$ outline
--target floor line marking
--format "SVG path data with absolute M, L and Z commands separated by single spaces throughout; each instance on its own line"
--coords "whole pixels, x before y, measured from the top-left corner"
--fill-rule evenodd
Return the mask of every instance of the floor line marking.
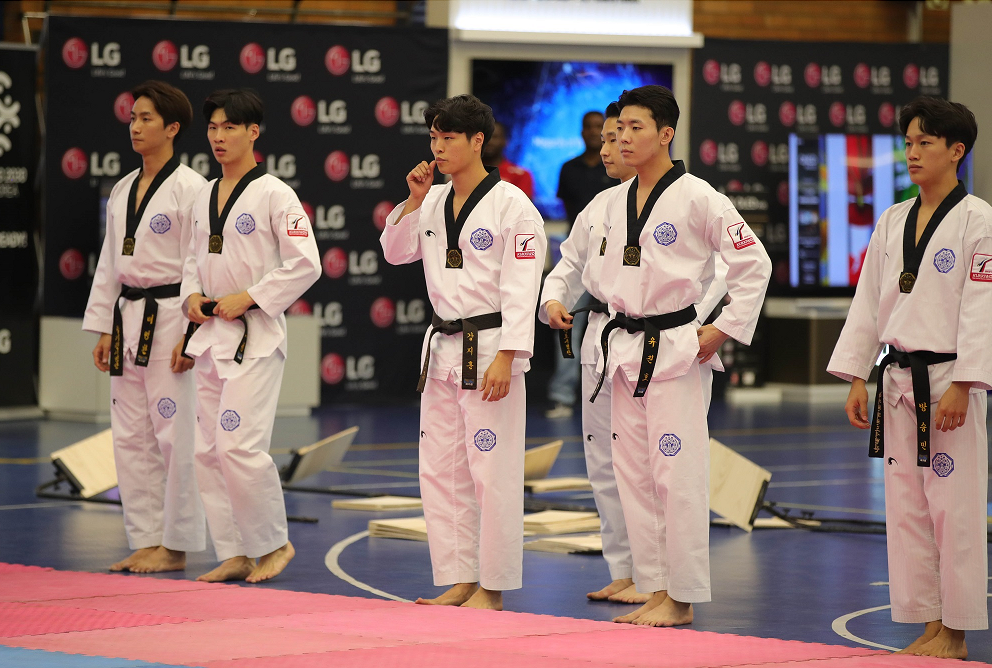
M 28 504 L 21 504 L 0 506 L 0 511 L 11 510 L 15 510 L 36 508 L 59 507 L 65 507 L 67 503 L 72 504 L 77 504 L 82 502 L 68 500 L 67 501 L 53 502 L 47 502 Z
M 826 506 L 797 503 L 786 501 L 768 501 L 774 504 L 777 508 L 784 509 L 809 510 L 815 510 L 852 513 L 859 514 L 885 516 L 884 510 L 877 510 L 854 508 Z
M 344 539 L 333 545 L 326 555 L 324 562 L 329 571 L 340 579 L 358 588 L 387 599 L 402 602 L 412 602 L 406 599 L 390 594 L 362 582 L 351 576 L 342 569 L 338 561 L 338 559 L 346 547 L 370 535 L 367 530 L 355 534 Z
M 860 478 L 858 479 L 844 479 L 822 480 L 798 481 L 770 482 L 768 486 L 770 488 L 807 487 L 859 484 L 870 483 L 880 483 L 884 482 L 884 478 L 868 478 L 866 479 Z
M 374 469 L 354 468 L 343 466 L 337 467 L 328 467 L 325 471 L 336 473 L 362 474 L 365 475 L 380 475 L 386 477 L 415 478 L 419 478 L 419 473 Z
M 838 635 L 850 641 L 863 645 L 891 651 L 898 651 L 898 648 L 885 645 L 866 640 L 855 635 L 848 630 L 846 625 L 851 620 L 862 615 L 891 608 L 891 605 L 884 605 L 865 609 L 846 614 L 835 619 L 832 623 L 832 630 Z

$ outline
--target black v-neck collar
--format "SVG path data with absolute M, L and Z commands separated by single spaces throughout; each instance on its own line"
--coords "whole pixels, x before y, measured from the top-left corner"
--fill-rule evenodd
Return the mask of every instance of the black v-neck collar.
M 919 195 L 910 210 L 905 221 L 903 247 L 903 273 L 918 277 L 920 267 L 928 245 L 939 225 L 949 212 L 968 195 L 967 191 L 963 183 L 959 181 L 957 186 L 944 198 L 935 210 L 921 236 L 918 245 L 916 241 L 916 231 L 919 211 L 921 207 L 921 199 Z
M 677 179 L 686 174 L 686 170 L 683 161 L 677 160 L 653 188 L 646 201 L 638 217 L 637 212 L 637 196 L 639 177 L 634 178 L 628 191 L 627 204 L 627 246 L 638 246 L 640 235 L 658 200 L 665 190 L 674 183 Z
M 458 249 L 458 238 L 468 217 L 477 205 L 501 180 L 498 168 L 491 168 L 488 174 L 474 189 L 461 208 L 456 219 L 453 211 L 454 187 L 449 191 L 444 206 L 445 225 L 448 245 L 447 249 Z
M 228 198 L 222 212 L 218 213 L 218 192 L 221 179 L 217 179 L 212 187 L 209 204 L 210 232 L 212 236 L 222 236 L 225 222 L 237 200 L 251 182 L 266 174 L 264 164 L 257 164 L 254 168 L 241 177 Z
M 161 186 L 178 168 L 180 164 L 179 157 L 174 154 L 157 173 L 145 193 L 140 204 L 137 204 L 137 193 L 142 174 L 141 170 L 130 187 L 127 203 L 125 238 L 123 242 L 122 255 L 133 255 L 136 231 L 150 201 Z

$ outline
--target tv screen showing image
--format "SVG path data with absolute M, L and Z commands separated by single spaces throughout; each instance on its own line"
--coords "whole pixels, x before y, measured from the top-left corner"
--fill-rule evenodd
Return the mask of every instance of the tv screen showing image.
M 496 119 L 506 127 L 509 135 L 504 155 L 509 161 L 532 172 L 534 184 L 534 203 L 546 220 L 565 220 L 564 206 L 556 196 L 560 169 L 563 163 L 583 153 L 586 148 L 580 135 L 583 115 L 591 110 L 601 112 L 625 90 L 648 84 L 672 86 L 673 66 L 669 64 L 648 64 L 498 60 L 474 60 L 472 67 L 472 93 L 492 107 Z
M 904 153 L 905 138 L 898 135 L 855 135 L 833 134 L 806 136 L 792 134 L 789 138 L 789 194 L 790 284 L 804 292 L 817 288 L 824 290 L 854 288 L 858 281 L 871 235 L 881 214 L 893 204 L 915 198 L 919 187 L 911 182 Z M 959 171 L 959 176 L 970 193 L 972 189 L 972 158 L 970 154 Z

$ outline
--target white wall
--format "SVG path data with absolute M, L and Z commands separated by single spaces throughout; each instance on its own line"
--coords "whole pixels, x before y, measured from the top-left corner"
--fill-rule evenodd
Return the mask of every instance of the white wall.
M 949 94 L 951 100 L 965 104 L 975 114 L 979 131 L 974 151 L 974 194 L 988 201 L 992 201 L 992 87 L 988 71 L 989 29 L 992 25 L 992 3 L 951 3 L 950 79 Z

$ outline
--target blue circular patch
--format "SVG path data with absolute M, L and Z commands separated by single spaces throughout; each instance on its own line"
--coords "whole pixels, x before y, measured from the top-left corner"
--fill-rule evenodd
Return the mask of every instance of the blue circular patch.
M 222 428 L 226 431 L 234 431 L 240 424 L 240 416 L 234 410 L 227 410 L 221 415 L 220 422 Z
M 487 452 L 493 449 L 496 443 L 496 436 L 494 432 L 488 429 L 481 429 L 476 434 L 474 438 L 475 445 L 480 451 Z
M 677 237 L 677 230 L 673 225 L 667 222 L 665 222 L 657 226 L 653 234 L 656 241 L 660 244 L 666 246 L 670 245 L 676 241 Z
M 164 214 L 157 214 L 150 220 L 150 226 L 153 232 L 157 234 L 163 234 L 171 229 L 171 220 Z
M 934 265 L 939 272 L 943 273 L 947 273 L 954 267 L 956 258 L 954 253 L 950 249 L 944 248 L 936 253 L 934 257 Z
M 241 234 L 246 235 L 252 233 L 255 229 L 255 222 L 252 216 L 247 213 L 242 213 L 237 219 L 235 227 Z
M 675 434 L 664 434 L 659 441 L 659 450 L 666 456 L 674 456 L 681 450 L 681 440 Z
M 938 453 L 932 457 L 932 468 L 938 477 L 946 478 L 954 471 L 954 463 L 952 458 L 945 453 Z
M 493 245 L 493 237 L 489 230 L 483 228 L 479 228 L 472 233 L 470 240 L 474 248 L 481 251 L 487 249 Z
M 167 419 L 172 417 L 176 412 L 177 407 L 175 402 L 169 398 L 161 398 L 157 405 L 158 411 L 162 417 Z

